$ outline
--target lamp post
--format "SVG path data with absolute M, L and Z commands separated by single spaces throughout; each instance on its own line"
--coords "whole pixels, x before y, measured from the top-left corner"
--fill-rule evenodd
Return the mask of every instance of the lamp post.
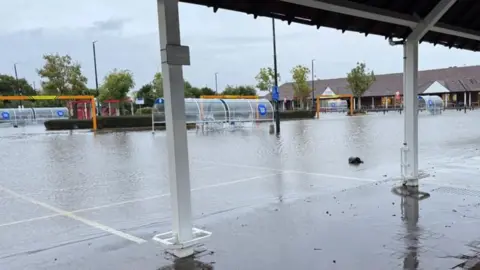
M 94 40 L 92 43 L 93 54 L 94 66 L 95 78 L 96 94 L 98 100 L 99 95 L 99 91 L 98 78 L 97 70 L 96 53 L 96 46 L 97 40 Z M 97 114 L 100 116 L 101 115 L 101 111 L 100 104 L 97 100 Z
M 16 88 L 14 93 L 17 95 L 21 96 L 22 94 L 22 90 L 21 92 L 18 76 L 17 67 L 17 63 L 14 63 L 15 82 L 16 86 L 15 88 Z M 23 108 L 23 104 L 21 99 L 19 102 L 19 107 L 22 108 Z
M 14 69 L 16 84 L 15 91 L 16 95 L 21 95 L 20 90 L 18 75 L 17 68 L 17 63 L 14 63 Z
M 276 37 L 275 24 L 275 20 L 276 19 L 272 18 L 272 22 L 273 42 L 273 49 L 274 69 L 274 86 L 277 91 L 278 91 L 278 76 L 277 65 L 276 44 Z M 276 127 L 276 134 L 278 135 L 280 132 L 280 128 L 279 107 L 279 101 L 275 99 L 274 104 L 275 105 L 274 112 L 274 116 Z
M 98 79 L 97 69 L 96 54 L 96 46 L 97 40 L 96 40 L 92 42 L 93 54 L 94 66 L 95 76 L 96 90 L 97 98 L 99 94 Z
M 311 62 L 311 74 L 312 82 L 311 80 L 312 96 L 312 108 L 315 112 L 315 95 L 314 93 L 315 89 L 314 82 L 315 78 L 314 67 L 315 59 L 312 59 Z
M 215 72 L 215 93 L 218 94 L 218 72 Z

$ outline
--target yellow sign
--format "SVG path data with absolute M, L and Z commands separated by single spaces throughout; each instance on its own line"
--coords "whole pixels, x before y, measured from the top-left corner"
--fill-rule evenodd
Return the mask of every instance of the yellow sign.
M 29 98 L 32 100 L 53 100 L 57 98 L 57 96 L 30 96 Z
M 203 96 L 200 96 L 200 98 L 205 99 L 258 99 L 258 96 L 249 96 L 231 95 L 207 95 Z

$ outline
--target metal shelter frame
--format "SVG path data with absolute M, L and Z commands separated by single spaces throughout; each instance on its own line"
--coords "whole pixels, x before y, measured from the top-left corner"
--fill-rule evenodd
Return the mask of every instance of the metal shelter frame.
M 247 127 L 254 127 L 254 123 L 267 122 L 274 122 L 274 109 L 270 101 L 256 97 L 248 96 L 251 98 L 241 98 L 244 96 L 201 96 L 204 98 L 185 98 L 185 112 L 187 124 L 195 124 L 197 130 L 208 131 L 228 130 Z M 155 133 L 155 124 L 166 124 L 165 113 L 165 103 L 163 102 L 155 104 L 152 110 L 152 133 Z M 235 98 L 220 98 L 218 97 L 237 97 Z
M 320 109 L 321 103 L 320 105 L 320 100 L 340 99 L 349 99 L 350 103 L 349 109 L 350 115 L 353 115 L 353 95 L 349 94 L 346 94 L 342 95 L 317 95 L 316 98 L 316 118 L 318 119 L 320 116 Z
M 182 0 L 182 2 L 192 3 L 212 7 L 216 11 L 221 8 L 252 14 L 254 17 L 263 16 L 320 27 L 323 26 L 340 29 L 384 36 L 389 39 L 391 45 L 402 45 L 404 49 L 404 125 L 405 129 L 403 145 L 401 149 L 402 162 L 401 166 L 402 178 L 407 186 L 418 187 L 418 101 L 416 89 L 418 85 L 417 81 L 418 67 L 418 44 L 423 41 L 476 51 L 480 49 L 480 34 L 478 12 L 480 8 L 480 2 L 451 0 L 384 1 L 376 0 L 297 0 L 240 1 L 214 0 Z M 176 257 L 185 257 L 193 254 L 193 248 L 208 238 L 212 233 L 193 227 L 191 207 L 191 192 L 188 149 L 185 116 L 184 91 L 177 91 L 184 88 L 183 70 L 181 66 L 190 65 L 189 47 L 181 45 L 179 21 L 179 0 L 157 0 L 163 80 L 165 99 L 166 128 L 169 160 L 169 172 L 173 225 L 172 231 L 155 236 L 154 239 L 165 245 Z M 392 38 L 401 39 L 396 41 Z
M 97 130 L 97 125 L 96 106 L 95 97 L 93 96 L 82 95 L 62 96 L 46 96 L 41 95 L 39 96 L 0 96 L 0 101 L 28 101 L 51 100 L 90 100 L 91 104 L 92 116 L 92 130 L 95 131 Z

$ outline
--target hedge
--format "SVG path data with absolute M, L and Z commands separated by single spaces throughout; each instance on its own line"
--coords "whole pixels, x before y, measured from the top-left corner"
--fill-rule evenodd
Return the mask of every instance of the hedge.
M 97 129 L 111 129 L 134 128 L 151 128 L 152 124 L 152 120 L 151 115 L 135 115 L 133 116 L 119 116 L 101 117 L 97 117 Z M 84 129 L 92 129 L 92 120 L 64 119 L 57 119 L 53 120 L 50 120 L 43 122 L 47 130 L 61 130 Z M 285 111 L 280 113 L 280 119 L 283 120 L 306 119 L 314 118 L 315 112 L 311 111 Z M 156 127 L 164 128 L 166 124 L 155 124 Z M 195 127 L 195 125 L 189 124 L 187 128 Z
M 144 128 L 152 126 L 152 121 L 151 116 L 141 115 L 143 116 L 119 116 L 101 117 L 97 117 L 97 129 L 107 129 L 130 128 Z M 65 119 L 57 119 L 53 120 L 50 120 L 43 122 L 47 130 L 60 130 L 83 129 L 92 129 L 92 120 Z M 162 126 L 157 124 L 156 126 Z
M 299 110 L 297 111 L 281 111 L 279 112 L 281 121 L 282 120 L 294 120 L 307 119 L 311 119 L 315 117 L 315 111 L 311 111 Z
M 135 114 L 138 115 L 151 115 L 152 111 L 152 108 L 150 107 L 142 107 L 144 108 L 140 108 L 136 110 Z

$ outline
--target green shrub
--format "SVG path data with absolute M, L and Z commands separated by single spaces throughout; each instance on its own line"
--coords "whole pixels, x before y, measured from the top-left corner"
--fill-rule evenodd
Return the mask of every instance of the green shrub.
M 97 117 L 97 129 L 120 129 L 125 128 L 129 129 L 134 128 L 151 128 L 152 124 L 152 119 L 150 115 L 140 115 L 138 116 L 119 116 L 101 117 Z M 43 122 L 47 130 L 60 130 L 83 129 L 92 129 L 93 127 L 92 120 L 64 119 L 57 119 L 53 120 L 50 120 Z M 161 123 L 154 124 L 159 129 L 165 129 L 165 124 Z M 186 124 L 188 129 L 195 128 L 196 124 Z
M 285 120 L 302 119 L 311 119 L 315 117 L 315 112 L 310 110 L 310 111 L 304 110 L 306 111 L 300 110 L 298 111 L 280 111 L 279 114 L 281 120 Z
M 150 113 L 145 115 L 121 116 L 97 117 L 97 129 L 110 129 L 133 128 L 150 128 L 152 125 L 152 119 Z M 84 129 L 92 129 L 92 120 L 64 119 L 57 119 L 53 120 L 50 120 L 43 122 L 47 130 L 61 130 Z M 313 119 L 316 113 L 312 111 L 284 111 L 280 113 L 280 120 L 306 119 Z M 154 125 L 160 129 L 165 128 L 165 124 L 160 123 Z M 195 124 L 188 124 L 186 128 L 195 128 Z
M 152 108 L 150 107 L 142 107 L 144 108 L 140 108 L 136 110 L 135 114 L 138 115 L 151 115 L 152 111 Z
M 358 115 L 366 115 L 367 113 L 367 111 L 365 110 L 354 110 L 353 112 L 353 116 Z M 349 110 L 347 113 L 347 116 L 352 116 L 352 115 Z
M 44 122 L 44 124 L 47 130 L 62 130 L 81 129 L 91 129 L 92 127 L 92 121 L 90 120 L 67 119 L 66 119 L 58 119 L 54 120 L 49 120 Z

